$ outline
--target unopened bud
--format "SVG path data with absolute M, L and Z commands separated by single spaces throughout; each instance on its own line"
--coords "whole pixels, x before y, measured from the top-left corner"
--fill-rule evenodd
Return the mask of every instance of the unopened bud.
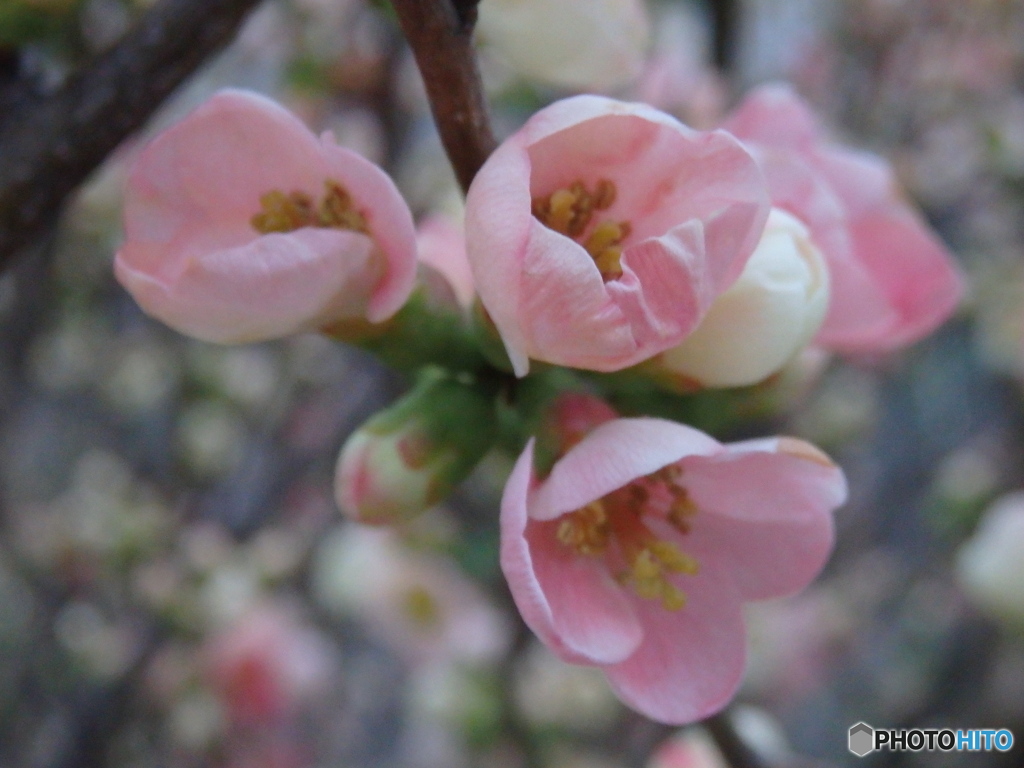
M 340 453 L 335 476 L 335 494 L 338 505 L 345 514 L 359 522 L 382 525 L 404 522 L 441 501 L 465 478 L 494 442 L 497 430 L 493 394 L 469 380 L 432 370 L 425 374 L 411 392 L 387 409 L 377 414 L 350 436 Z
M 650 368 L 656 376 L 660 372 L 671 378 L 706 387 L 736 387 L 758 383 L 779 370 L 810 341 L 822 323 L 828 306 L 829 286 L 827 267 L 823 255 L 810 239 L 809 231 L 797 218 L 773 208 L 759 243 L 738 280 L 716 299 L 697 329 L 680 344 L 651 361 Z

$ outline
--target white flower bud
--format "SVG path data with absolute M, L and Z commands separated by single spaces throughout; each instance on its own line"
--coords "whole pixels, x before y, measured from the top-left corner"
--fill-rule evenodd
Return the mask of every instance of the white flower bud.
M 488 0 L 479 5 L 478 31 L 481 39 L 496 58 L 522 76 L 552 85 L 573 89 L 612 89 L 628 84 L 640 75 L 650 38 L 650 23 L 642 0 Z
M 995 502 L 983 518 L 974 536 L 960 550 L 957 557 L 957 574 L 959 583 L 968 595 L 986 612 L 1007 620 L 1018 626 L 1024 626 L 1024 492 L 1017 492 L 1005 496 Z
M 811 340 L 823 321 L 828 306 L 829 294 L 828 271 L 823 255 L 811 241 L 808 229 L 797 219 L 780 209 L 773 209 L 759 243 L 738 280 L 715 300 L 698 328 L 678 346 L 665 352 L 655 363 L 675 375 L 694 381 L 706 387 L 735 387 L 758 383 L 780 369 Z

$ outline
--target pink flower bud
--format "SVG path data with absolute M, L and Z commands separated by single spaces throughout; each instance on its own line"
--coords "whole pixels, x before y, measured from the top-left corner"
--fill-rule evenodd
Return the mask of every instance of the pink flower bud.
M 117 277 L 145 311 L 179 331 L 203 340 L 226 343 L 275 338 L 352 318 L 384 321 L 401 307 L 412 289 L 416 272 L 415 237 L 411 214 L 391 180 L 371 162 L 335 144 L 330 133 L 318 139 L 290 112 L 260 95 L 239 91 L 223 91 L 155 139 L 140 153 L 129 174 L 125 207 L 125 241 L 114 262 Z

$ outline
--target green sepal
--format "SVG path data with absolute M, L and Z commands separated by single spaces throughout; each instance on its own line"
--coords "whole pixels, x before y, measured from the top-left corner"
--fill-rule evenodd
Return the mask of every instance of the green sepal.
M 401 431 L 406 433 L 422 446 L 424 468 L 431 474 L 431 491 L 428 505 L 433 505 L 444 499 L 472 470 L 497 440 L 496 387 L 491 381 L 464 373 L 454 374 L 438 367 L 428 367 L 420 372 L 412 389 L 392 405 L 373 416 L 361 429 L 368 432 L 385 435 Z
M 375 325 L 365 321 L 346 321 L 323 328 L 323 332 L 329 336 L 373 352 L 389 365 L 405 373 L 412 373 L 427 365 L 439 365 L 454 371 L 479 371 L 489 367 L 475 341 L 468 319 L 455 298 L 451 288 L 440 274 L 425 265 L 420 265 L 417 286 L 403 307 L 391 318 Z

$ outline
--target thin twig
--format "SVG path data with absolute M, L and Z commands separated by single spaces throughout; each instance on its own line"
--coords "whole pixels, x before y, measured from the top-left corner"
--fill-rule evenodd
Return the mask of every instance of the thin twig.
M 39 95 L 26 85 L 22 93 L 13 95 L 0 118 L 0 270 L 8 266 L 16 252 L 54 222 L 66 197 L 131 133 L 139 128 L 168 95 L 207 58 L 231 40 L 244 17 L 260 0 L 162 0 L 148 10 L 117 45 L 88 64 L 54 93 Z
M 443 144 L 462 188 L 466 192 L 476 173 L 496 146 L 489 120 L 480 76 L 472 43 L 472 34 L 476 16 L 476 0 L 391 0 L 400 24 L 412 49 L 425 84 L 433 115 Z

